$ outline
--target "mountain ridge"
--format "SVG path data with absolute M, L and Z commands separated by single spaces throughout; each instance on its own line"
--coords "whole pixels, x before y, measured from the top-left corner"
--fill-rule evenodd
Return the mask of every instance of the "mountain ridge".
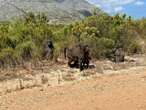
M 86 1 L 87 0 L 22 0 L 10 0 L 8 1 L 0 0 L 1 5 L 0 6 L 0 20 L 10 20 L 11 18 L 15 18 L 23 15 L 24 13 L 21 11 L 23 10 L 27 12 L 32 12 L 36 13 L 41 12 L 45 13 L 51 21 L 59 21 L 68 22 L 81 19 L 92 14 L 91 11 L 95 6 L 94 6 Z

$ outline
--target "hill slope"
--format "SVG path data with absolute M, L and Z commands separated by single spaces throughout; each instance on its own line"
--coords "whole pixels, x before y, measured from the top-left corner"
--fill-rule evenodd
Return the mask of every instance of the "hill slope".
M 22 0 L 0 0 L 0 20 L 9 20 L 10 18 L 17 17 L 24 14 L 22 10 L 26 11 L 27 13 L 28 11 L 35 12 L 43 12 L 47 14 L 49 18 L 50 19 L 54 21 L 69 21 L 81 19 L 87 16 L 91 15 L 91 8 L 92 10 L 94 6 L 88 3 L 87 1 L 83 0 Z

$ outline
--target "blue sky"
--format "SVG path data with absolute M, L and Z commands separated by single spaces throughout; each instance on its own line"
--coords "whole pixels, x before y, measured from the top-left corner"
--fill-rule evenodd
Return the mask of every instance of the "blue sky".
M 106 12 L 111 13 L 109 14 L 121 13 L 125 13 L 133 17 L 133 18 L 137 18 L 135 19 L 145 17 L 146 19 L 146 0 L 86 0 L 93 4 L 102 9 Z

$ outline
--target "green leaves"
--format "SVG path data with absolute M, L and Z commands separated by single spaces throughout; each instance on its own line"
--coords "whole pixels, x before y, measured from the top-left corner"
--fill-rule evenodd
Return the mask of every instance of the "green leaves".
M 70 36 L 73 36 L 80 39 L 80 42 L 85 42 L 89 44 L 93 48 L 92 51 L 93 55 L 98 58 L 103 57 L 107 57 L 106 55 L 110 56 L 109 55 L 113 49 L 119 45 L 120 45 L 128 52 L 134 52 L 133 51 L 133 49 L 131 47 L 132 44 L 133 46 L 139 50 L 140 50 L 138 42 L 135 42 L 137 38 L 135 33 L 136 32 L 134 29 L 135 26 L 133 25 L 135 21 L 129 16 L 128 16 L 125 14 L 118 14 L 114 16 L 110 16 L 104 13 L 101 14 L 89 17 L 84 20 L 80 22 L 75 22 L 77 23 L 72 24 L 71 29 Z M 140 26 L 144 28 L 144 24 Z M 130 51 L 131 48 L 132 49 L 132 50 Z
M 33 13 L 28 13 L 24 19 L 14 20 L 10 22 L 6 23 L 0 23 L 0 61 L 3 62 L 5 63 L 3 64 L 11 64 L 6 61 L 5 61 L 8 56 L 8 60 L 9 58 L 14 60 L 13 62 L 18 59 L 21 63 L 24 59 L 24 61 L 28 61 L 42 57 L 41 56 L 42 49 L 42 45 L 44 41 L 45 40 L 52 37 L 53 35 L 52 31 L 49 26 L 47 22 L 47 17 L 43 14 L 34 15 Z
M 43 13 L 36 14 L 32 13 L 28 13 L 23 19 L 15 20 L 8 22 L 1 22 L 0 25 L 0 66 L 5 65 L 10 65 L 17 64 L 23 61 L 29 61 L 39 59 L 43 56 L 41 56 L 43 49 L 43 42 L 46 40 L 51 38 L 53 41 L 55 49 L 54 51 L 55 60 L 63 52 L 63 48 L 67 46 L 67 47 L 75 44 L 79 42 L 87 43 L 91 48 L 92 56 L 96 58 L 106 58 L 111 56 L 112 51 L 116 46 L 120 44 L 124 49 L 127 53 L 131 53 L 138 52 L 142 51 L 141 47 L 141 43 L 138 41 L 142 41 L 146 39 L 146 19 L 137 20 L 133 20 L 130 16 L 122 15 L 118 14 L 114 16 L 110 16 L 104 13 L 98 14 L 94 12 L 95 16 L 92 16 L 85 19 L 84 20 L 67 25 L 63 25 L 59 24 L 59 25 L 48 24 L 47 16 Z M 137 40 L 141 38 L 143 40 Z

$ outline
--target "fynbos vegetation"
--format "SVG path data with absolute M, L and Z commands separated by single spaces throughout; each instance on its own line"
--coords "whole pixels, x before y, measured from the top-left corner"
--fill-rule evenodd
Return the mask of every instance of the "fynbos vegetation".
M 81 21 L 73 23 L 69 25 L 58 25 L 48 24 L 49 21 L 46 15 L 41 13 L 36 15 L 32 13 L 28 13 L 23 19 L 19 19 L 6 22 L 1 22 L 0 25 L 0 66 L 3 67 L 14 66 L 22 64 L 27 61 L 35 61 L 42 60 L 43 46 L 43 41 L 50 39 L 53 41 L 54 47 L 54 59 L 55 59 L 62 54 L 64 47 L 72 45 L 78 42 L 82 42 L 87 43 L 91 47 L 92 57 L 97 58 L 111 58 L 113 54 L 113 50 L 119 46 L 123 48 L 126 53 L 129 54 L 144 52 L 142 43 L 145 39 L 146 31 L 145 33 L 146 25 L 146 19 L 134 20 L 130 17 L 125 15 L 120 15 L 118 14 L 114 16 L 110 16 L 104 13 L 96 15 L 96 14 Z

